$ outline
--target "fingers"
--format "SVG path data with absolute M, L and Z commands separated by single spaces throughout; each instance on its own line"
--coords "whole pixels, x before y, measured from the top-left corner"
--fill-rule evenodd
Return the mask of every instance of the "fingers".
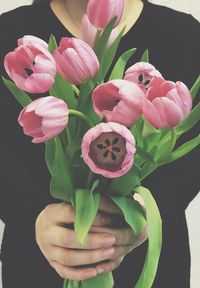
M 113 247 L 103 249 L 91 250 L 75 250 L 62 248 L 55 246 L 53 247 L 52 247 L 49 254 L 49 258 L 51 261 L 55 261 L 63 265 L 72 267 L 75 266 L 85 265 L 92 264 L 103 261 L 107 259 L 111 259 L 115 252 Z
M 78 240 L 75 231 L 73 230 L 58 226 L 53 226 L 47 231 L 46 236 L 46 240 L 45 238 L 46 243 L 57 246 L 70 249 L 96 249 L 105 247 L 109 247 L 115 244 L 116 240 L 110 233 L 89 233 L 86 241 L 84 245 L 81 245 Z
M 114 261 L 107 261 L 103 263 L 99 264 L 95 266 L 97 273 L 98 274 L 107 273 L 112 271 L 118 268 L 122 262 L 124 257 L 121 257 Z
M 51 261 L 50 264 L 56 271 L 60 276 L 61 278 L 66 279 L 80 281 L 88 279 L 96 276 L 97 274 L 97 272 L 95 268 L 73 268 L 65 266 L 55 261 Z

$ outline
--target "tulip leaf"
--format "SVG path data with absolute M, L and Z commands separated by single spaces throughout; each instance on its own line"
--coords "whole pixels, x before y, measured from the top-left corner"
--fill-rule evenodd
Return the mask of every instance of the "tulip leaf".
M 53 86 L 50 90 L 49 92 L 51 96 L 53 96 L 63 100 L 67 103 L 69 109 L 75 109 L 77 106 L 77 101 L 72 87 L 70 83 L 62 78 L 59 74 L 57 74 L 55 80 L 55 82 Z
M 118 36 L 115 40 L 111 45 L 112 46 L 108 47 L 103 55 L 103 60 L 102 58 L 101 64 L 100 71 L 97 76 L 97 82 L 102 82 L 110 68 L 115 56 L 120 43 L 122 37 L 124 33 L 126 26 L 124 26 L 124 27 L 121 31 Z
M 55 150 L 55 154 L 53 163 L 53 167 L 51 166 L 52 164 L 52 158 L 50 161 L 48 165 L 50 166 L 52 177 L 50 185 L 51 194 L 54 198 L 59 199 L 63 201 L 70 202 L 74 192 L 73 181 L 72 175 L 71 172 L 70 161 L 68 161 L 67 156 L 63 149 L 61 142 L 60 137 L 56 137 L 55 140 L 56 146 Z
M 49 42 L 48 49 L 51 54 L 53 54 L 54 50 L 58 47 L 56 39 L 54 35 L 52 34 L 51 33 L 49 40 Z
M 141 148 L 142 147 L 137 146 L 136 149 L 138 155 L 139 153 L 139 156 L 143 158 L 145 161 L 154 163 L 154 159 L 152 157 L 148 152 Z
M 188 141 L 182 145 L 176 150 L 172 152 L 172 153 L 165 157 L 162 157 L 157 163 L 158 165 L 162 165 L 167 164 L 176 160 L 186 155 L 194 149 L 199 145 L 200 145 L 200 133 L 198 136 L 189 141 Z
M 145 217 L 144 212 L 141 206 L 138 202 L 134 200 L 133 195 L 131 198 L 127 197 L 124 197 L 108 195 L 113 201 L 122 211 L 124 215 L 125 221 L 129 224 L 133 231 L 135 235 L 139 235 L 144 228 L 146 224 L 146 220 Z
M 114 280 L 111 272 L 107 273 L 98 275 L 95 277 L 82 281 L 81 282 L 81 288 L 103 288 L 113 288 L 114 286 Z
M 93 185 L 92 190 L 80 188 L 75 190 L 75 230 L 78 240 L 81 244 L 84 244 L 87 238 L 87 235 L 91 227 L 98 210 L 100 202 L 100 194 L 98 193 L 94 193 L 94 191 L 98 185 L 100 180 L 96 180 Z
M 29 96 L 28 94 L 23 91 L 22 91 L 11 81 L 3 77 L 2 78 L 2 79 L 4 83 L 9 90 L 15 97 L 16 99 L 19 103 L 21 105 L 24 107 L 25 107 L 31 103 L 32 101 L 32 100 Z
M 45 143 L 45 158 L 48 169 L 52 176 L 53 174 L 53 168 L 55 155 L 56 147 L 56 143 L 55 138 L 54 138 L 46 142 Z
M 133 192 L 133 188 L 138 185 L 140 185 L 140 168 L 138 167 L 134 164 L 133 166 L 127 173 L 120 177 L 113 179 L 109 187 L 109 193 L 112 193 L 112 195 L 122 195 L 124 196 L 129 195 Z
M 153 284 L 156 274 L 162 246 L 162 222 L 159 210 L 157 205 L 151 193 L 147 188 L 140 186 L 135 189 L 135 192 L 139 193 L 143 199 L 145 204 L 148 232 L 148 247 L 147 254 L 144 265 L 143 270 L 137 283 L 135 287 L 138 288 L 151 288 Z
M 113 29 L 116 21 L 116 17 L 114 17 L 109 23 L 102 33 L 96 45 L 94 50 L 100 62 L 101 62 L 102 54 L 103 56 L 105 49 L 106 51 L 106 46 Z
M 129 50 L 125 52 L 124 52 L 118 60 L 114 67 L 110 77 L 109 80 L 109 81 L 111 80 L 118 79 L 122 79 L 124 74 L 125 68 L 128 61 L 135 53 L 137 49 L 135 48 L 133 48 Z
M 190 92 L 192 96 L 193 100 L 194 100 L 196 96 L 199 91 L 200 87 L 200 74 L 197 79 L 191 89 Z
M 146 49 L 143 54 L 141 58 L 141 62 L 148 62 L 149 64 L 149 51 L 150 50 Z

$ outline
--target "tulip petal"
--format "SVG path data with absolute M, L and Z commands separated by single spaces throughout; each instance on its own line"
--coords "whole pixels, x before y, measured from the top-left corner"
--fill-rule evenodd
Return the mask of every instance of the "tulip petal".
M 25 84 L 26 89 L 23 89 L 26 91 L 30 93 L 44 93 L 50 89 L 53 85 L 55 80 L 50 74 L 40 73 L 38 74 L 33 74 L 26 79 Z

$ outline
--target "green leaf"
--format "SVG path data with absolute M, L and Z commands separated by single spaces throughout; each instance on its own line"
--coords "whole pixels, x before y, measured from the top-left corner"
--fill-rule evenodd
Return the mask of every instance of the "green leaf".
M 102 274 L 98 275 L 95 277 L 85 280 L 81 282 L 82 284 L 81 288 L 113 288 L 114 286 L 114 282 L 113 277 L 111 271 L 110 273 Z
M 133 48 L 129 50 L 125 52 L 124 52 L 118 60 L 114 67 L 110 77 L 109 80 L 109 81 L 111 80 L 118 79 L 122 79 L 124 74 L 125 68 L 128 61 L 135 53 L 137 49 L 135 48 Z
M 146 49 L 141 58 L 141 62 L 148 62 L 149 64 L 149 53 L 148 49 Z
M 146 221 L 144 213 L 142 208 L 140 204 L 132 198 L 116 196 L 108 195 L 122 211 L 124 215 L 124 217 L 126 221 L 130 226 L 135 234 L 135 235 L 139 235 L 145 226 L 146 225 Z
M 144 119 L 145 118 L 141 117 L 140 118 L 136 124 L 130 128 L 130 130 L 135 138 L 136 140 L 137 146 L 139 146 L 143 148 L 144 142 L 142 134 L 143 129 L 144 125 Z
M 54 35 L 52 34 L 51 33 L 49 40 L 48 50 L 49 50 L 52 55 L 54 51 L 57 47 L 58 47 L 56 39 Z
M 57 73 L 55 80 L 55 82 L 53 86 L 50 90 L 49 92 L 51 96 L 54 96 L 63 100 L 67 103 L 69 109 L 75 109 L 77 106 L 77 101 L 72 87 L 70 83 L 65 80 L 58 74 Z
M 194 100 L 196 96 L 199 91 L 200 87 L 200 74 L 197 79 L 191 89 L 190 92 L 192 96 L 193 100 Z
M 194 149 L 199 145 L 200 145 L 200 133 L 198 136 L 187 142 L 182 145 L 176 150 L 170 154 L 168 156 L 161 159 L 157 162 L 159 166 L 160 165 L 163 165 L 174 161 L 186 155 Z
M 24 107 L 25 107 L 31 103 L 32 101 L 32 100 L 29 96 L 28 94 L 23 91 L 21 91 L 12 81 L 5 79 L 7 78 L 2 77 L 2 79 L 4 83 L 9 90 L 15 97 L 16 99 L 19 103 L 21 105 Z
M 140 186 L 135 189 L 136 192 L 140 194 L 143 199 L 145 203 L 146 211 L 147 222 L 148 232 L 148 247 L 147 254 L 144 265 L 142 273 L 135 287 L 138 288 L 151 288 L 153 284 L 156 274 L 160 255 L 162 243 L 162 222 L 158 207 L 151 193 L 147 188 Z
M 63 201 L 70 202 L 74 191 L 72 174 L 71 173 L 71 169 L 69 161 L 66 154 L 64 153 L 60 138 L 58 136 L 56 139 L 55 137 L 56 148 L 55 153 L 54 162 L 52 170 L 52 179 L 50 185 L 51 194 L 54 198 L 59 199 Z
M 140 183 L 140 171 L 138 167 L 134 164 L 133 166 L 127 173 L 120 177 L 113 179 L 109 187 L 109 193 L 111 193 L 117 195 L 125 195 L 123 196 L 130 195 L 133 191 L 135 186 L 139 185 Z
M 148 152 L 141 148 L 142 147 L 137 146 L 136 149 L 136 153 L 146 161 L 149 162 L 154 163 L 154 159 L 153 158 Z
M 93 193 L 93 191 L 97 187 L 94 187 L 99 184 L 97 182 L 96 184 L 91 190 L 87 189 L 80 188 L 75 190 L 75 210 L 76 214 L 75 219 L 75 230 L 78 239 L 81 244 L 84 244 L 87 238 L 86 238 L 94 220 L 99 207 L 100 199 L 100 194 L 98 193 Z
M 102 82 L 111 66 L 112 63 L 116 54 L 118 48 L 122 37 L 124 33 L 126 26 L 121 30 L 121 31 L 118 36 L 115 40 L 111 45 L 112 46 L 108 47 L 103 55 L 103 58 L 101 62 L 100 72 L 97 74 L 96 81 L 98 82 Z
M 94 50 L 99 60 L 101 61 L 102 56 L 106 48 L 107 43 L 113 29 L 116 21 L 116 17 L 114 18 L 113 18 L 104 30 L 101 35 L 98 41 Z
M 46 142 L 45 143 L 45 158 L 48 169 L 52 176 L 53 172 L 53 168 L 55 155 L 56 149 L 56 142 L 54 137 L 53 139 Z

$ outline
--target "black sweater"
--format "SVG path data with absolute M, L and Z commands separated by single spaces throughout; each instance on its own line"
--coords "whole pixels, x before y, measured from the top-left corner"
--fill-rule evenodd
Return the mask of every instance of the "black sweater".
M 0 88 L 0 129 L 1 133 L 0 150 L 0 177 L 1 181 L 0 202 L 0 217 L 6 223 L 1 252 L 3 275 L 3 288 L 23 288 L 27 287 L 42 288 L 62 288 L 62 280 L 49 265 L 39 250 L 35 241 L 34 232 L 34 223 L 39 212 L 49 203 L 55 202 L 49 194 L 49 187 L 50 177 L 44 159 L 44 145 L 35 145 L 31 143 L 30 138 L 24 135 L 16 120 L 21 108 L 15 99 L 1 83 Z M 185 208 L 199 191 L 199 148 L 196 148 L 193 152 L 174 163 L 162 167 L 144 181 L 143 185 L 150 188 L 159 206 L 163 222 L 163 247 L 157 276 L 153 287 L 164 288 L 189 288 L 190 260 L 188 235 L 185 217 Z M 200 24 L 190 15 L 184 14 L 165 7 L 145 3 L 142 13 L 134 26 L 123 38 L 117 54 L 117 58 L 124 51 L 134 47 L 138 48 L 136 55 L 129 62 L 129 66 L 139 60 L 145 49 L 149 47 L 150 57 L 150 62 L 157 67 L 166 79 L 175 81 L 180 80 L 184 82 L 190 87 L 199 74 L 200 68 L 199 56 L 200 46 Z M 3 59 L 6 53 L 17 47 L 17 39 L 27 34 L 34 35 L 48 41 L 51 32 L 55 35 L 58 41 L 64 36 L 72 36 L 59 21 L 53 13 L 48 3 L 38 5 L 21 7 L 0 16 L 0 73 L 7 77 L 3 67 Z M 116 288 L 133 288 L 141 271 L 146 251 L 146 242 L 127 256 L 119 268 L 114 273 Z M 197 124 L 192 131 L 178 141 L 177 146 L 195 136 L 200 132 Z M 33 95 L 33 99 L 42 95 Z M 194 103 L 199 102 L 199 95 Z

